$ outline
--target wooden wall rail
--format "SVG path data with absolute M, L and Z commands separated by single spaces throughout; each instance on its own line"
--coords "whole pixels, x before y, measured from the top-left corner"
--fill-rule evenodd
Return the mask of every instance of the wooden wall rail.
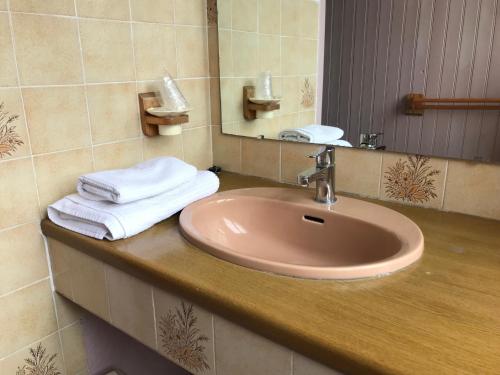
M 500 98 L 487 98 L 483 99 L 475 98 L 426 98 L 423 94 L 411 93 L 406 96 L 406 108 L 405 113 L 408 115 L 413 115 L 422 116 L 425 109 L 442 110 L 500 110 Z

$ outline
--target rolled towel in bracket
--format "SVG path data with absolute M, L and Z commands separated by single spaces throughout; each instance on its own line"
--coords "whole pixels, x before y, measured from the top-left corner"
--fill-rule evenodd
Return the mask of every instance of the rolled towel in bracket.
M 160 157 L 154 159 L 148 160 L 138 164 L 130 168 L 104 171 L 97 172 L 84 175 L 79 178 L 77 188 L 78 193 L 83 197 L 90 200 L 99 201 L 109 201 L 122 204 L 127 203 L 157 195 L 176 187 L 183 183 L 192 179 L 196 176 L 197 170 L 195 167 L 180 160 L 174 157 Z
M 171 216 L 193 202 L 214 194 L 219 189 L 219 179 L 214 173 L 207 171 L 199 171 L 195 178 L 161 194 L 148 198 L 124 204 L 117 204 L 107 201 L 90 201 L 77 194 L 70 195 L 56 202 L 48 207 L 48 216 L 51 221 L 60 226 L 75 232 L 98 239 L 116 240 L 133 236 L 149 228 L 159 222 Z

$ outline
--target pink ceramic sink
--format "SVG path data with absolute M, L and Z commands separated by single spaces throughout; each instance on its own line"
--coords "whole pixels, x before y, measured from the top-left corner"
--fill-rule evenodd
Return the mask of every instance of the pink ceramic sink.
M 348 279 L 379 276 L 396 271 L 416 261 L 423 253 L 423 235 L 417 225 L 405 216 L 385 207 L 355 199 L 339 196 L 336 204 L 330 207 L 314 202 L 311 191 L 294 189 L 274 188 L 253 188 L 222 192 L 188 206 L 181 214 L 180 221 L 182 234 L 196 246 L 224 260 L 254 269 L 290 276 L 320 279 Z

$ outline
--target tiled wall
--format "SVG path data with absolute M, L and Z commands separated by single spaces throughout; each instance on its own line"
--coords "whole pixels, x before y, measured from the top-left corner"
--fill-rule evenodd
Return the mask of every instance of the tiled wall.
M 4 103 L 3 111 L 20 116 L 0 132 L 0 374 L 14 374 L 30 357 L 29 348 L 36 349 L 40 341 L 47 354 L 56 354 L 55 365 L 63 375 L 86 372 L 77 310 L 52 293 L 46 252 L 38 224 L 49 204 L 74 190 L 77 176 L 90 171 L 128 166 L 145 159 L 161 155 L 175 155 L 204 169 L 212 164 L 206 16 L 204 0 L 48 0 L 42 1 L 20 0 L 0 0 L 0 103 Z M 162 75 L 165 68 L 173 75 L 193 108 L 182 135 L 171 137 L 144 138 L 140 129 L 137 93 L 154 89 L 154 80 Z
M 339 375 L 339 373 L 252 332 L 230 322 L 180 297 L 149 284 L 53 239 L 49 239 L 52 267 L 57 291 L 98 316 L 185 369 L 194 374 L 241 375 L 271 374 L 276 375 Z
M 409 155 L 341 148 L 337 148 L 336 178 L 338 191 L 374 198 L 462 213 L 500 220 L 500 165 L 438 158 L 419 158 Z M 313 166 L 313 161 L 304 156 L 320 147 L 316 145 L 301 144 L 255 139 L 223 134 L 220 127 L 223 121 L 225 101 L 222 97 L 222 119 L 218 105 L 220 102 L 217 89 L 219 70 L 223 71 L 223 66 L 219 66 L 217 40 L 216 20 L 213 20 L 213 27 L 209 26 L 209 54 L 210 72 L 212 79 L 212 130 L 214 163 L 225 170 L 272 179 L 281 182 L 295 184 L 298 173 L 307 168 Z M 226 6 L 227 1 L 219 1 L 219 8 L 221 3 Z M 226 22 L 219 17 L 219 22 Z
M 219 18 L 219 51 L 222 98 L 222 116 L 225 132 L 238 135 L 261 136 L 268 138 L 276 138 L 280 130 L 314 123 L 317 69 L 318 20 L 319 6 L 318 1 L 310 0 L 218 0 Z M 243 86 L 254 85 L 258 74 L 263 71 L 271 71 L 273 78 L 273 94 L 282 97 L 280 110 L 274 111 L 272 119 L 261 119 L 246 121 L 243 116 L 242 93 Z

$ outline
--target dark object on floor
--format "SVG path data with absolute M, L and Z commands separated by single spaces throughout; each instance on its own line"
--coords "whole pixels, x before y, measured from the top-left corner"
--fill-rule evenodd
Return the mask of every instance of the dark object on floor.
M 215 166 L 215 165 L 207 169 L 210 171 L 216 174 L 217 176 L 222 171 L 221 167 Z

